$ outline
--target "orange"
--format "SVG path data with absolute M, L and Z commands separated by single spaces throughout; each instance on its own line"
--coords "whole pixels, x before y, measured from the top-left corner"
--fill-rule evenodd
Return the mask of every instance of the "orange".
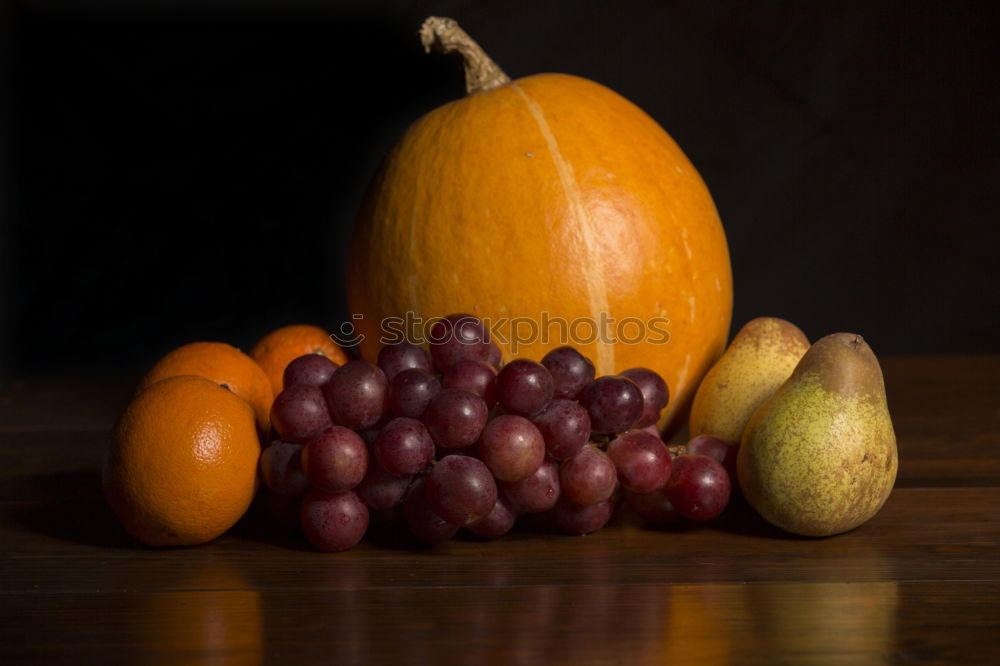
M 250 356 L 263 368 L 269 379 L 275 396 L 282 391 L 284 370 L 291 361 L 300 356 L 312 353 L 324 355 L 339 366 L 346 363 L 348 358 L 345 352 L 331 340 L 330 335 L 322 328 L 311 325 L 290 325 L 278 329 L 264 336 L 250 351 Z
M 469 313 L 486 321 L 507 360 L 517 357 L 539 360 L 553 348 L 569 343 L 593 360 L 600 376 L 643 365 L 657 371 L 669 385 L 671 399 L 660 425 L 682 413 L 700 380 L 725 348 L 732 310 L 732 280 L 726 235 L 707 187 L 681 148 L 650 116 L 628 100 L 596 82 L 565 74 L 540 74 L 509 81 L 477 47 L 467 41 L 458 50 L 468 57 L 466 74 L 485 70 L 485 79 L 469 76 L 470 95 L 434 109 L 412 124 L 384 160 L 360 208 L 351 243 L 347 282 L 349 310 L 357 319 L 361 356 L 374 361 L 384 336 L 379 327 L 388 318 L 427 322 L 452 313 Z M 469 40 L 448 24 L 441 40 Z
M 180 375 L 197 375 L 226 386 L 235 394 L 250 403 L 263 433 L 269 430 L 269 414 L 273 395 L 268 378 L 261 367 L 251 358 L 233 346 L 217 342 L 198 342 L 182 346 L 172 351 L 158 361 L 139 383 L 140 390 L 162 379 Z
M 254 413 L 250 405 L 232 392 L 205 378 L 187 375 L 171 377 L 152 384 L 134 397 L 113 430 L 110 450 L 104 464 L 103 481 L 106 498 L 127 531 L 143 543 L 154 546 L 196 545 L 216 538 L 236 523 L 249 507 L 257 487 L 257 467 L 260 451 Z

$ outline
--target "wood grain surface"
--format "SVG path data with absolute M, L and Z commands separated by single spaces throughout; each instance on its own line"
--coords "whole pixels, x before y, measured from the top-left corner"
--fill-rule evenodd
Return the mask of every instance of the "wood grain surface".
M 261 663 L 428 664 L 737 664 L 1000 663 L 1000 357 L 887 358 L 883 363 L 900 453 L 899 478 L 888 503 L 872 521 L 850 533 L 827 539 L 796 538 L 769 526 L 741 501 L 731 505 L 722 519 L 707 525 L 650 530 L 628 515 L 587 537 L 565 537 L 524 529 L 492 543 L 463 537 L 437 548 L 424 548 L 392 534 L 374 534 L 356 549 L 338 555 L 315 552 L 300 536 L 272 528 L 259 505 L 224 538 L 197 548 L 155 550 L 139 546 L 121 531 L 101 497 L 99 471 L 109 428 L 131 393 L 134 378 L 61 378 L 11 382 L 0 391 L 0 539 L 3 621 L 0 625 L 0 663 Z

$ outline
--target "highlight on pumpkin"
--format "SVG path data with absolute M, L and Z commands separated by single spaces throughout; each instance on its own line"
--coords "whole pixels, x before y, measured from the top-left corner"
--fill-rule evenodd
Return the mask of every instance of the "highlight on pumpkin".
M 527 345 L 537 344 L 563 346 L 567 345 L 614 344 L 636 345 L 640 344 L 663 345 L 670 341 L 669 318 L 658 316 L 643 318 L 632 316 L 617 318 L 606 312 L 601 312 L 597 318 L 580 316 L 570 319 L 543 310 L 537 317 L 522 316 L 476 317 L 469 315 L 459 315 L 471 321 L 481 322 L 488 334 L 488 338 L 507 348 L 514 354 Z M 434 326 L 445 317 L 422 317 L 419 313 L 408 311 L 402 316 L 385 317 L 378 323 L 379 336 L 378 343 L 383 346 L 406 342 L 417 345 L 440 344 L 448 340 L 438 338 L 442 335 L 457 336 L 458 328 L 443 328 Z M 353 322 L 348 322 L 330 337 L 343 346 L 356 346 L 367 338 Z M 364 315 L 354 315 L 355 322 L 364 319 Z

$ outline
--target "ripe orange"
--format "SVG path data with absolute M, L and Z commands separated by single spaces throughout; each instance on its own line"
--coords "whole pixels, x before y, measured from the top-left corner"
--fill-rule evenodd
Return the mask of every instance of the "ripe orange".
M 232 392 L 205 378 L 187 375 L 164 379 L 139 392 L 127 407 L 112 433 L 110 450 L 104 464 L 103 481 L 106 498 L 127 531 L 140 541 L 153 546 L 195 545 L 212 540 L 230 528 L 247 511 L 256 490 L 260 446 L 252 407 Z
M 253 359 L 231 345 L 217 342 L 196 342 L 178 347 L 159 360 L 140 382 L 139 391 L 162 379 L 180 375 L 197 375 L 226 386 L 235 394 L 249 403 L 253 408 L 262 431 L 266 433 L 269 428 L 269 411 L 274 397 L 268 377 Z
M 306 354 L 315 353 L 324 355 L 338 365 L 343 365 L 348 359 L 346 353 L 333 341 L 325 330 L 319 327 L 310 325 L 290 325 L 275 330 L 263 337 L 250 351 L 250 356 L 263 368 L 269 379 L 275 396 L 283 390 L 283 374 L 286 367 L 292 360 Z

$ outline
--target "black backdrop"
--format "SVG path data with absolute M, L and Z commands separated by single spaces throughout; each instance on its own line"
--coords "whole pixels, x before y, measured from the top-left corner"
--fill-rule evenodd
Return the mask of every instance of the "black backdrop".
M 385 150 L 413 118 L 463 93 L 459 63 L 450 57 L 423 55 L 415 32 L 426 15 L 452 15 L 514 77 L 550 70 L 579 74 L 610 86 L 649 111 L 685 149 L 713 192 L 729 238 L 735 281 L 734 327 L 761 313 L 790 318 L 813 338 L 838 330 L 861 331 L 881 354 L 1000 352 L 998 245 L 997 12 L 992 3 L 840 2 L 836 3 L 600 2 L 273 2 L 246 3 L 15 2 L 4 6 L 2 148 L 4 216 L 0 234 L 0 355 L 9 376 L 52 372 L 136 372 L 174 345 L 213 338 L 248 347 L 261 334 L 282 324 L 305 321 L 334 326 L 346 316 L 343 289 L 345 245 L 361 190 Z

